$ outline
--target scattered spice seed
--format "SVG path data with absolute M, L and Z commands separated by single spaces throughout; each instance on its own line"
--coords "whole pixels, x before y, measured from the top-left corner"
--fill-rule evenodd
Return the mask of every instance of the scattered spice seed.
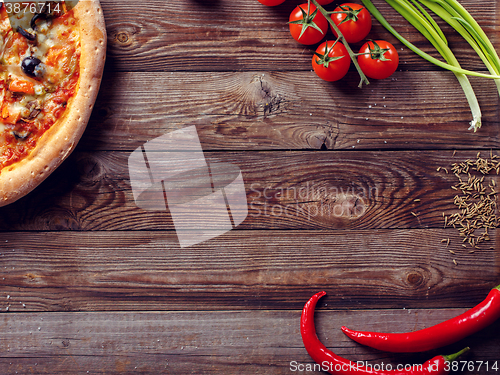
M 458 191 L 462 194 L 455 195 L 453 202 L 459 211 L 448 216 L 443 213 L 444 221 L 444 227 L 451 226 L 458 228 L 460 236 L 463 237 L 462 246 L 467 247 L 466 243 L 477 250 L 479 244 L 490 240 L 488 229 L 492 229 L 497 228 L 500 224 L 500 218 L 498 214 L 496 182 L 494 178 L 490 178 L 488 183 L 485 187 L 487 175 L 491 173 L 499 174 L 500 170 L 500 162 L 497 155 L 493 155 L 492 150 L 490 150 L 490 158 L 481 158 L 481 152 L 477 152 L 476 159 L 468 159 L 462 162 L 452 164 L 451 170 L 458 180 L 457 184 L 451 187 L 454 191 Z M 441 166 L 438 170 L 445 169 Z M 483 229 L 483 233 L 477 233 Z

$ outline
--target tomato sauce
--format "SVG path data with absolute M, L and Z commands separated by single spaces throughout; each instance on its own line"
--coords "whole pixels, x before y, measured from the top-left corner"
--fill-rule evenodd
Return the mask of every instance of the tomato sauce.
M 54 19 L 50 27 L 60 26 L 54 34 L 57 41 L 56 45 L 47 49 L 44 56 L 36 56 L 46 68 L 42 77 L 30 77 L 26 75 L 20 76 L 20 67 L 22 60 L 29 56 L 35 46 L 16 30 L 0 30 L 6 42 L 4 53 L 5 58 L 0 65 L 0 174 L 2 169 L 23 159 L 36 147 L 39 140 L 45 132 L 51 128 L 63 115 L 71 98 L 75 95 L 79 79 L 79 68 L 80 49 L 79 42 L 75 41 L 74 26 L 76 22 L 72 10 Z M 8 17 L 4 6 L 0 5 L 0 23 Z

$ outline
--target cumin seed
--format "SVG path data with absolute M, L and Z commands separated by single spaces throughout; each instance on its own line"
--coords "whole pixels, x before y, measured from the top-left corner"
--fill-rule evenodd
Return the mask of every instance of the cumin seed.
M 497 204 L 498 198 L 498 193 L 495 188 L 497 184 L 495 179 L 487 176 L 493 172 L 500 173 L 500 162 L 498 155 L 493 155 L 493 151 L 490 148 L 489 158 L 485 158 L 481 157 L 481 152 L 477 152 L 475 160 L 470 158 L 460 162 L 451 164 L 451 171 L 459 181 L 450 188 L 460 193 L 453 197 L 453 203 L 459 211 L 448 216 L 447 217 L 443 211 L 444 227 L 452 226 L 459 231 L 459 235 L 463 238 L 462 245 L 464 247 L 470 246 L 477 249 L 479 244 L 490 240 L 488 229 L 493 229 L 499 226 L 500 219 L 497 215 L 498 208 Z M 476 234 L 475 230 L 483 230 L 482 234 Z M 439 166 L 438 171 L 447 169 Z

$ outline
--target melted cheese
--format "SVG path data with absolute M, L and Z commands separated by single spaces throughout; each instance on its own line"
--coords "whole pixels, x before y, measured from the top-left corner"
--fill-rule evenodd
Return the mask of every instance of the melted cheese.
M 64 99 L 57 98 L 59 88 L 65 88 L 69 81 L 74 82 L 74 79 L 70 79 L 78 66 L 79 58 L 78 48 L 79 44 L 79 34 L 78 29 L 71 26 L 72 17 L 68 14 L 68 22 L 59 20 L 54 21 L 41 19 L 37 24 L 36 31 L 32 30 L 28 24 L 33 15 L 28 12 L 29 17 L 19 17 L 11 27 L 4 8 L 0 17 L 0 170 L 8 160 L 9 138 L 13 143 L 13 130 L 21 134 L 41 127 L 46 130 L 47 125 L 42 122 L 49 119 L 53 122 L 64 110 L 65 106 Z M 26 75 L 21 68 L 21 62 L 28 56 L 36 57 L 42 62 L 40 66 L 43 73 L 42 78 L 36 78 Z M 16 31 L 18 24 L 30 33 L 35 34 L 37 39 L 36 43 L 31 43 Z M 27 94 L 28 90 L 21 92 L 12 87 L 15 92 L 8 91 L 10 83 L 22 82 L 21 87 L 32 87 L 34 95 Z M 50 108 L 50 112 L 46 111 L 44 116 L 39 113 L 44 108 Z M 52 62 L 52 66 L 45 64 Z M 12 21 L 16 17 L 10 17 Z M 24 124 L 28 124 L 27 129 Z

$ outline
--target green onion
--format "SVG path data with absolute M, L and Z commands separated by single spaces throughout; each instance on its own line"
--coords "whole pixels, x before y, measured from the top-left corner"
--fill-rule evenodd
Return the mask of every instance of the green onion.
M 446 38 L 444 34 L 438 25 L 434 20 L 431 15 L 429 15 L 426 11 L 416 0 L 412 0 L 412 2 L 418 9 L 426 18 L 433 27 L 439 34 L 440 38 L 447 44 L 448 44 Z
M 370 0 L 362 0 L 363 4 L 380 23 L 406 46 L 423 58 L 443 68 L 453 71 L 463 89 L 471 110 L 473 118 L 470 128 L 476 131 L 481 127 L 481 113 L 477 99 L 467 76 L 470 75 L 494 79 L 500 94 L 500 60 L 494 48 L 485 33 L 469 13 L 455 0 L 417 0 L 422 4 L 446 21 L 466 39 L 485 64 L 491 75 L 471 71 L 463 69 L 447 44 L 445 36 L 435 21 L 416 0 L 393 0 L 385 0 L 389 4 L 426 37 L 446 61 L 445 63 L 429 55 L 412 44 L 399 34 L 386 20 Z
M 500 75 L 500 60 L 495 49 L 487 36 L 479 25 L 466 9 L 457 2 L 448 0 L 420 0 L 420 2 L 449 24 L 468 42 L 484 63 L 488 70 L 493 75 Z M 500 95 L 500 79 L 495 81 Z
M 385 0 L 428 39 L 435 48 L 448 63 L 460 69 L 460 64 L 451 50 L 445 41 L 443 33 L 439 33 L 436 29 L 437 24 L 429 22 L 430 15 L 428 15 L 423 8 L 419 8 L 413 5 L 407 0 Z M 454 72 L 463 90 L 472 112 L 473 118 L 470 125 L 475 131 L 481 127 L 481 112 L 478 101 L 471 84 L 466 75 L 462 73 Z M 425 16 L 421 13 L 425 11 Z
M 423 51 L 417 47 L 407 40 L 401 35 L 387 22 L 383 16 L 373 4 L 370 0 L 361 0 L 364 5 L 377 20 L 402 43 L 410 49 L 421 57 L 434 64 L 442 68 L 455 72 L 478 77 L 494 79 L 500 79 L 500 75 L 493 75 L 467 70 L 462 68 L 458 68 L 452 65 L 443 62 L 437 59 Z

